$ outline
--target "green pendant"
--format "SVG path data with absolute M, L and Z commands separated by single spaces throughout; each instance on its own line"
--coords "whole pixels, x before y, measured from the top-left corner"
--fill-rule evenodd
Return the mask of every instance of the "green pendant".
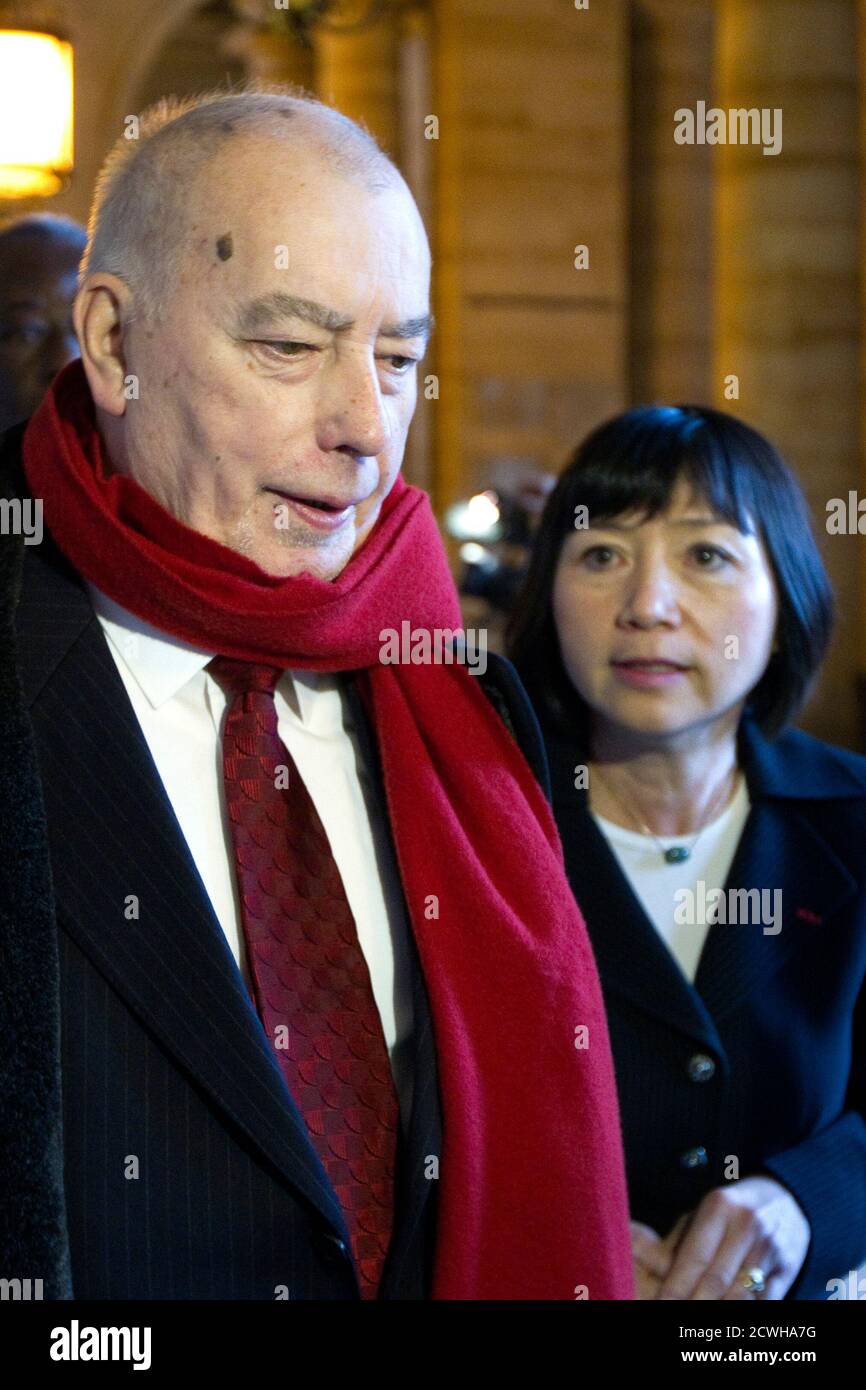
M 690 850 L 684 846 L 673 846 L 664 851 L 664 857 L 667 863 L 673 864 L 682 862 L 686 860 L 690 857 Z

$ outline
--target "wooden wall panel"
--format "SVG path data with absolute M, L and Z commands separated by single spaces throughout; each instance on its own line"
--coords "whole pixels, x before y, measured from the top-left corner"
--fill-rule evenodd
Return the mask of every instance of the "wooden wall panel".
M 544 468 L 558 468 L 579 436 L 625 402 L 626 268 L 626 11 L 620 0 L 582 12 L 560 0 L 501 0 L 438 0 L 434 110 L 439 120 L 434 233 L 439 399 L 435 408 L 437 501 L 442 504 L 486 484 L 501 457 L 523 457 Z M 573 248 L 580 243 L 589 247 L 589 269 L 575 269 Z
M 721 0 L 718 30 L 718 105 L 783 110 L 783 152 L 769 158 L 753 145 L 717 146 L 717 328 L 714 379 L 716 403 L 739 414 L 767 434 L 791 461 L 809 497 L 838 599 L 839 628 L 819 693 L 803 722 L 817 734 L 841 742 L 857 741 L 856 677 L 862 663 L 862 538 L 826 534 L 827 501 L 861 485 L 861 321 L 859 225 L 862 195 L 860 157 L 857 3 L 847 0 Z M 739 400 L 726 401 L 721 386 L 727 373 L 739 376 Z
M 716 6 L 712 0 L 635 0 L 631 7 L 631 168 L 630 187 L 631 211 L 630 257 L 632 281 L 629 357 L 632 402 L 703 402 L 712 395 L 713 313 L 713 190 L 712 149 L 706 145 L 678 146 L 674 140 L 674 112 L 702 100 L 712 103 L 714 86 L 713 34 Z

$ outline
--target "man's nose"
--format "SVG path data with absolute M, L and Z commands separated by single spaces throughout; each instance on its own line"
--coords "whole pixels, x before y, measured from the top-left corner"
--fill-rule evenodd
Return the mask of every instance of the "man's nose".
M 644 561 L 635 566 L 628 578 L 620 618 L 625 625 L 643 628 L 661 624 L 676 625 L 680 620 L 679 587 L 676 579 L 665 562 L 661 559 Z
M 320 405 L 319 447 L 326 450 L 346 448 L 360 455 L 370 457 L 380 454 L 386 447 L 389 433 L 380 386 L 374 363 L 366 362 L 359 353 L 335 371 Z

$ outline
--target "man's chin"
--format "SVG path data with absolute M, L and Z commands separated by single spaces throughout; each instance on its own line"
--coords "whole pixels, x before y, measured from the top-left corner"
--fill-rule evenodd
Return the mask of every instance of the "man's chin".
M 335 580 L 347 565 L 352 553 L 351 543 L 310 546 L 277 544 L 270 540 L 265 544 L 255 546 L 242 552 L 270 577 L 289 578 L 307 574 L 324 581 Z
M 229 548 L 242 555 L 271 577 L 282 578 L 296 577 L 305 573 L 325 581 L 336 579 L 346 566 L 355 551 L 363 541 L 356 527 L 348 523 L 328 534 L 297 525 L 285 530 L 273 526 L 270 515 L 263 518 L 250 510 L 218 537 Z

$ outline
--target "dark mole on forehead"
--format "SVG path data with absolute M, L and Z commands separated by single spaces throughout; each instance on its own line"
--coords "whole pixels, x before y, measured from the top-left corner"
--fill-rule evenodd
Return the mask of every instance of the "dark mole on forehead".
M 225 233 L 216 240 L 216 249 L 219 259 L 223 261 L 230 259 L 233 253 L 233 241 L 231 233 Z
M 234 124 L 231 121 L 227 120 L 222 123 L 221 128 L 223 132 L 228 133 L 232 133 L 235 128 Z

